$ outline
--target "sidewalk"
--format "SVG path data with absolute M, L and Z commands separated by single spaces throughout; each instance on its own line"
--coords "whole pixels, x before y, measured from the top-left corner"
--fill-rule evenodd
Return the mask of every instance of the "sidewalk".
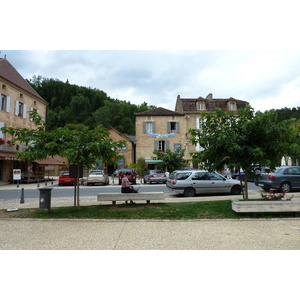
M 254 219 L 232 220 L 188 220 L 184 221 L 158 220 L 65 220 L 11 219 L 0 219 L 0 250 L 7 250 L 103 250 L 300 250 L 300 218 L 282 219 Z M 26 198 L 24 204 L 20 204 L 20 199 L 6 200 L 0 200 L 0 209 L 15 208 L 39 208 L 39 198 L 30 199 Z M 231 196 L 195 197 L 191 198 L 177 197 L 168 194 L 168 198 L 165 198 L 165 202 L 212 201 L 230 199 L 238 199 L 242 196 Z M 73 206 L 73 197 L 51 199 L 51 207 L 66 206 Z M 80 197 L 80 205 L 100 205 L 95 196 L 91 197 Z M 2 189 L 17 189 L 13 184 L 8 186 L 0 186 L 0 194 Z M 259 197 L 260 192 L 252 190 L 250 194 L 251 198 Z M 26 185 L 26 189 L 37 189 L 36 184 Z

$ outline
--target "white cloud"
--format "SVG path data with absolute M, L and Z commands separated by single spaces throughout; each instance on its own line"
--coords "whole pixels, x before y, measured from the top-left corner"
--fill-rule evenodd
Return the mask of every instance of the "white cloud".
M 24 77 L 28 79 L 35 75 L 40 75 L 47 78 L 54 78 L 64 81 L 68 79 L 70 83 L 99 89 L 107 93 L 110 97 L 128 101 L 135 104 L 140 104 L 145 101 L 149 104 L 163 107 L 174 110 L 177 96 L 196 98 L 213 93 L 215 98 L 227 98 L 232 97 L 247 101 L 257 110 L 298 106 L 300 102 L 299 87 L 300 51 L 203 51 L 81 51 L 11 51 L 3 50 L 1 56 L 7 55 L 7 58 L 20 73 Z

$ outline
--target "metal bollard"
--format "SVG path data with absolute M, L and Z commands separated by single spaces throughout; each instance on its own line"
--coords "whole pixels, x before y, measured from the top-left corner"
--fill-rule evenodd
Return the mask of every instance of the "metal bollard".
M 37 186 L 38 188 L 40 186 L 39 179 L 38 177 Z
M 45 181 L 45 186 L 47 186 L 47 178 Z
M 21 189 L 21 193 L 20 204 L 21 204 L 25 203 L 24 194 L 24 188 Z

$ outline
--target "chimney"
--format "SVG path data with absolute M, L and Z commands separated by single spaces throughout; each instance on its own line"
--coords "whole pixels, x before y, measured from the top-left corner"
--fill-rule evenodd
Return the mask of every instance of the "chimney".
M 206 98 L 206 99 L 211 100 L 213 100 L 213 94 L 211 93 L 209 93 Z

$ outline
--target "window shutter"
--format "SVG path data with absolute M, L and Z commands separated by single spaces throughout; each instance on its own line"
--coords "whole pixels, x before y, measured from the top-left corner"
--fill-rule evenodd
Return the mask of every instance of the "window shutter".
M 200 129 L 199 126 L 199 118 L 196 118 L 196 129 Z
M 28 105 L 24 104 L 23 109 L 23 118 L 26 119 L 27 111 L 27 106 Z
M 8 112 L 9 114 L 10 110 L 10 98 L 11 97 L 7 96 L 6 108 L 6 112 Z
M 0 138 L 4 139 L 5 135 L 4 137 L 4 133 L 2 133 L 1 129 L 0 131 Z M 0 122 L 0 129 L 5 126 L 5 123 L 4 122 Z
M 166 140 L 166 150 L 170 149 L 170 141 L 168 140 Z
M 19 102 L 20 101 L 16 100 L 15 105 L 15 115 L 18 115 L 19 111 Z
M 167 133 L 170 134 L 171 132 L 171 122 L 167 122 Z
M 156 133 L 156 122 L 153 122 L 153 133 Z
M 144 134 L 147 133 L 146 130 L 146 122 L 143 122 L 143 132 Z
M 180 133 L 180 122 L 177 122 L 176 125 L 176 132 L 179 133 Z
M 154 150 L 159 150 L 159 143 L 156 139 L 154 142 Z

